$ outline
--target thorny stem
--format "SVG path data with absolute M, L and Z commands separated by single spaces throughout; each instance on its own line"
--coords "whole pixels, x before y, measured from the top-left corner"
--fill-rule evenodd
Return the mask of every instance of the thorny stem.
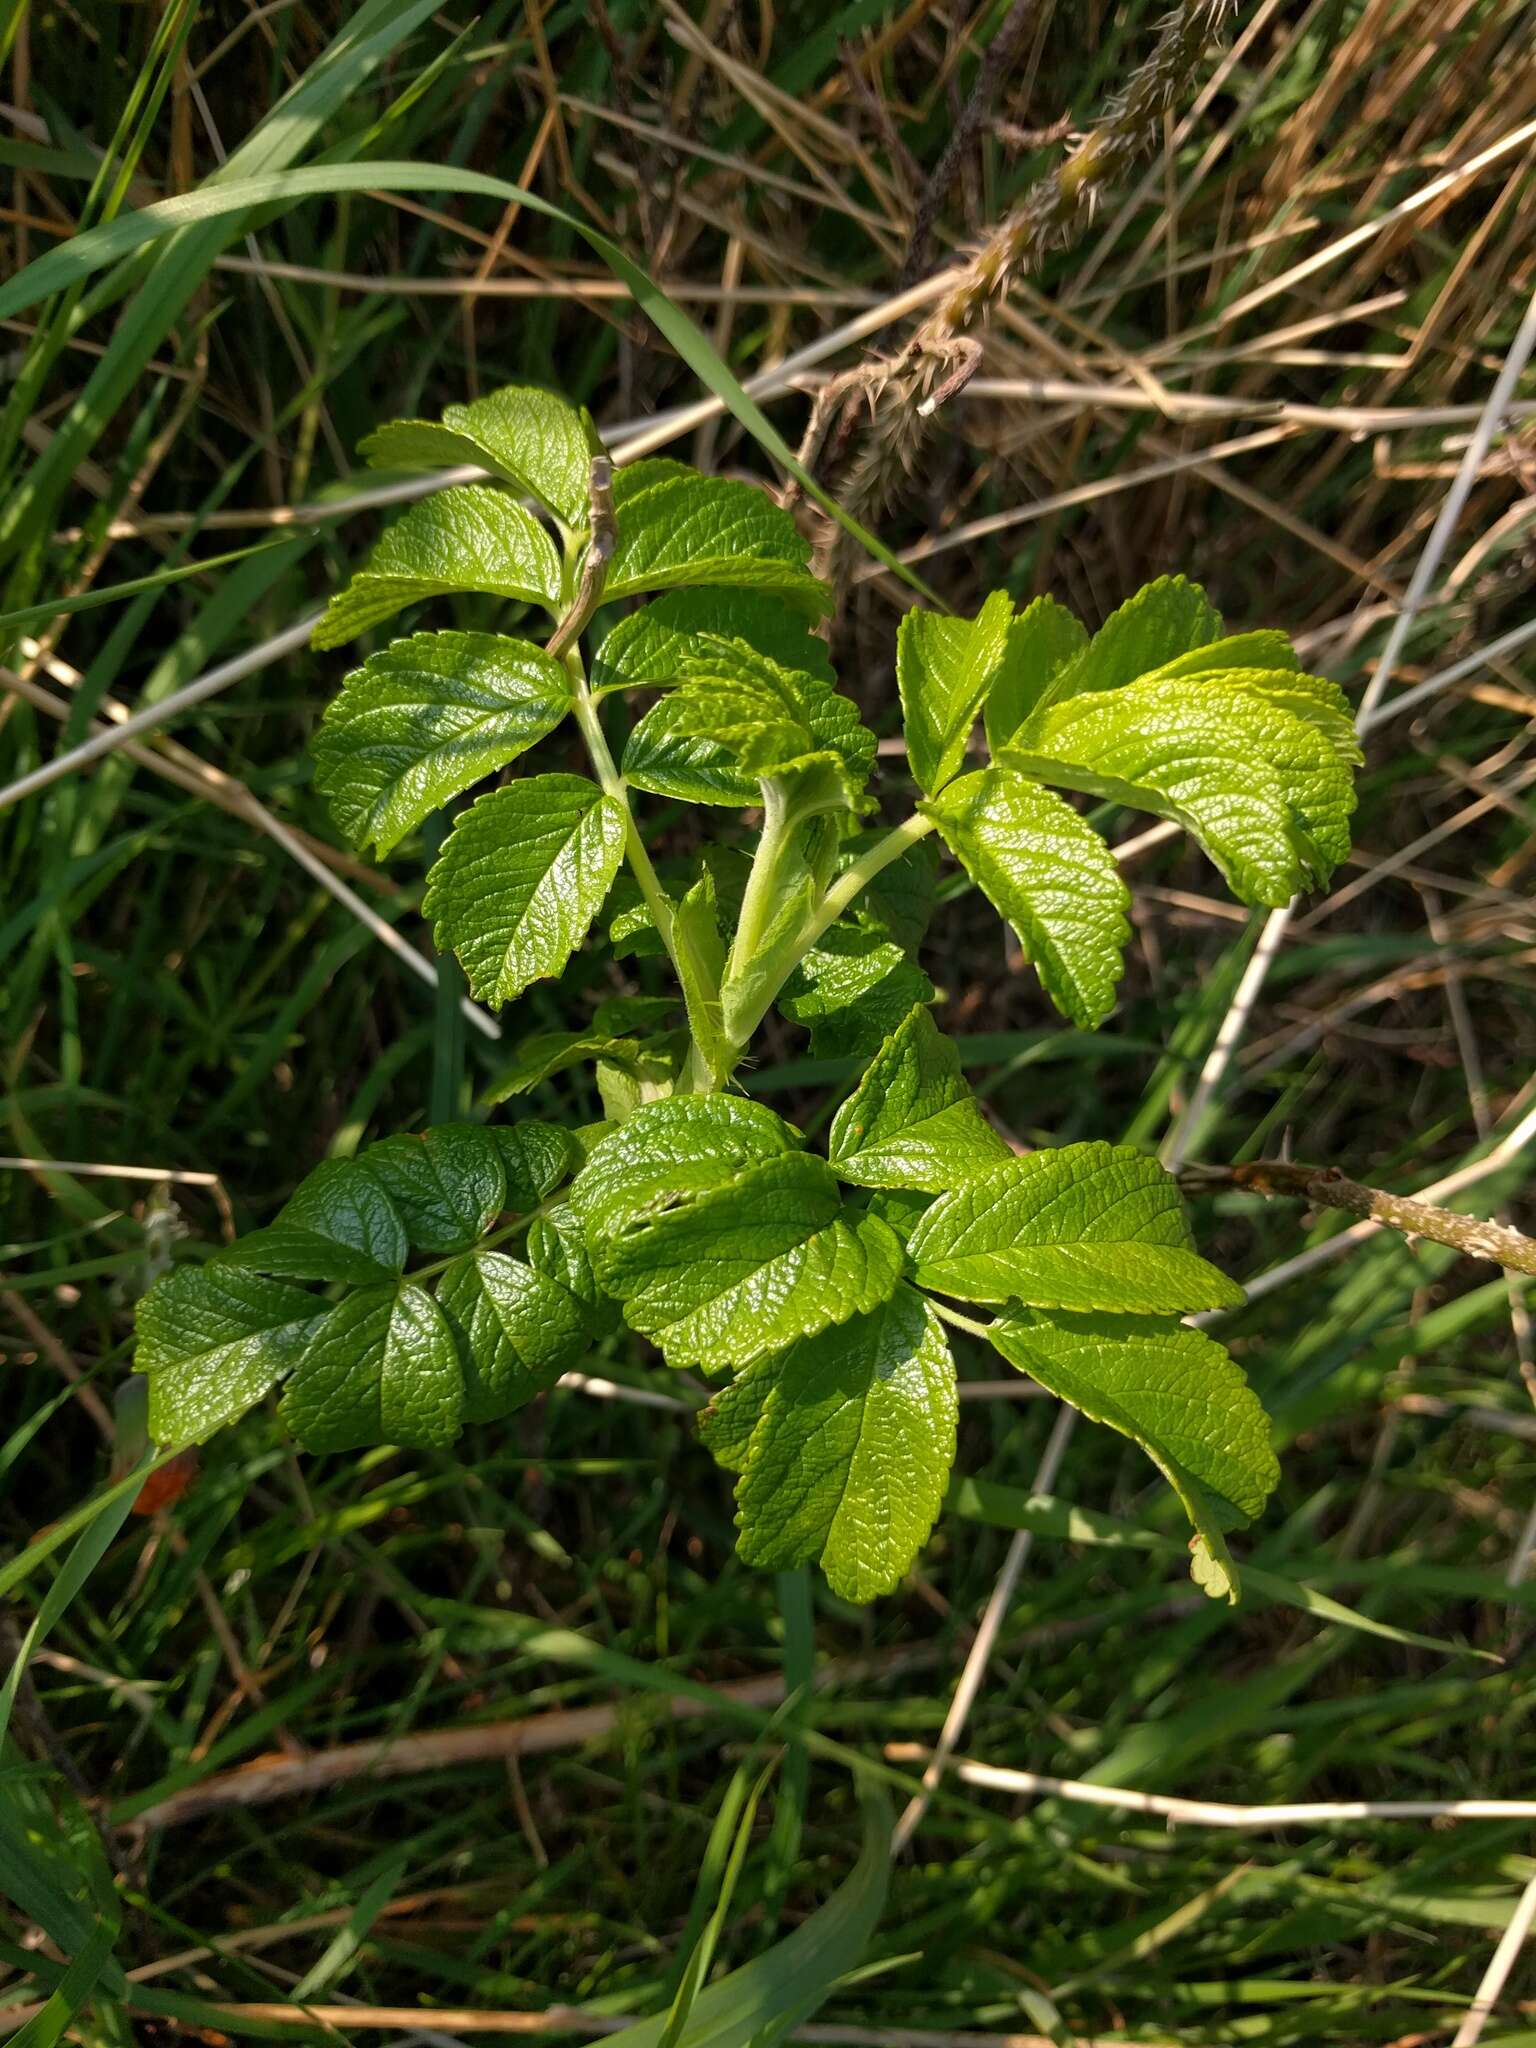
M 1228 1167 L 1191 1166 L 1179 1178 L 1190 1192 L 1225 1185 L 1253 1190 L 1267 1196 L 1293 1196 L 1388 1226 L 1409 1237 L 1421 1237 L 1521 1273 L 1536 1275 L 1536 1240 L 1512 1228 L 1354 1182 L 1337 1169 L 1261 1159 Z

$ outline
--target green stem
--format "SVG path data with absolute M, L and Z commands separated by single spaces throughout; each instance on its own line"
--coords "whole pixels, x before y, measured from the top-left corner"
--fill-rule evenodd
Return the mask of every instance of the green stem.
M 758 953 L 765 928 L 771 918 L 779 878 L 778 870 L 789 839 L 787 811 L 783 793 L 770 782 L 763 782 L 764 817 L 758 845 L 755 851 L 725 975 L 726 983 L 737 977 Z
M 877 875 L 935 828 L 935 821 L 919 813 L 915 813 L 882 838 L 829 888 L 820 908 L 808 927 L 802 952 L 807 952 Z
M 993 1325 L 975 1320 L 948 1306 L 931 1295 L 926 1295 L 927 1304 L 943 1319 L 955 1326 L 983 1340 L 990 1340 Z

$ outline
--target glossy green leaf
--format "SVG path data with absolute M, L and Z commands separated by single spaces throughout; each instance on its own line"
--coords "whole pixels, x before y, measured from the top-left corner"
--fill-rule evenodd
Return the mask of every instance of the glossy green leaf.
M 319 1326 L 289 1379 L 279 1413 L 300 1444 L 312 1452 L 338 1451 L 383 1443 L 429 1448 L 450 1445 L 461 1426 L 464 1391 L 460 1362 L 452 1331 L 433 1299 L 422 1287 L 409 1283 L 362 1288 L 341 1298 Z
M 1223 1348 L 1201 1332 L 1173 1323 L 1107 1316 L 1049 1316 L 1025 1313 L 994 1322 L 990 1338 L 1004 1358 L 1092 1420 L 1112 1427 L 1142 1447 L 1172 1483 L 1199 1537 L 1191 1569 L 1196 1581 L 1215 1597 L 1236 1598 L 1236 1576 L 1223 1533 L 1258 1517 L 1279 1477 L 1268 1418 L 1239 1368 Z
M 516 782 L 482 797 L 459 817 L 429 878 L 424 905 L 439 948 L 457 953 L 475 996 L 499 1006 L 535 980 L 559 974 L 600 908 L 623 855 L 625 823 L 622 807 L 583 777 L 551 773 Z
M 1071 663 L 1062 668 L 1052 680 L 1047 694 L 1050 701 L 1059 701 L 1082 694 L 1116 690 L 1221 637 L 1222 621 L 1200 586 L 1181 576 L 1166 576 L 1149 583 L 1117 609 Z
M 714 585 L 776 590 L 816 617 L 828 608 L 827 589 L 809 572 L 810 546 L 791 519 L 762 488 L 743 482 L 704 475 L 676 462 L 652 459 L 618 471 L 613 481 L 617 539 L 604 588 L 607 599 L 653 590 Z
M 463 1123 L 438 1126 L 419 1134 L 398 1134 L 368 1148 L 360 1156 L 360 1164 L 379 1184 L 401 1218 L 412 1248 L 425 1253 L 450 1253 L 467 1249 L 486 1231 L 505 1205 L 506 1175 L 496 1141 L 485 1127 Z
M 914 1006 L 932 1002 L 936 995 L 928 976 L 877 929 L 845 919 L 832 926 L 801 960 L 777 1000 L 782 1015 L 810 1029 L 812 1054 L 819 1058 L 863 1057 L 873 1053 Z
M 315 736 L 316 782 L 350 842 L 386 853 L 451 797 L 504 766 L 554 730 L 571 706 L 571 678 L 564 666 L 528 642 L 496 635 L 443 632 L 412 635 L 373 654 L 348 677 Z
M 457 1341 L 463 1384 L 463 1420 L 468 1423 L 491 1421 L 512 1412 L 554 1384 L 587 1350 L 586 1319 L 571 1294 L 518 1259 L 497 1251 L 480 1251 L 455 1260 L 437 1283 L 437 1302 Z
M 574 1170 L 582 1155 L 574 1134 L 561 1126 L 528 1121 L 488 1127 L 496 1146 L 506 1175 L 505 1208 L 523 1215 L 532 1210 Z
M 909 762 L 917 784 L 932 797 L 959 772 L 977 714 L 1005 660 L 1014 613 L 1013 601 L 1005 590 L 991 593 L 973 621 L 915 608 L 904 614 L 897 635 L 897 676 Z
M 1355 796 L 1350 768 L 1332 737 L 1312 717 L 1299 715 L 1258 687 L 1247 689 L 1232 675 L 1151 678 L 1120 691 L 1084 694 L 1049 708 L 1028 723 L 1002 758 L 1029 775 L 1176 819 L 1195 835 L 1242 901 L 1278 907 L 1311 882 L 1321 882 L 1346 855 Z
M 908 1243 L 920 1285 L 967 1300 L 995 1302 L 1014 1300 L 1039 1308 L 1169 1314 L 1241 1305 L 1243 1290 L 1195 1252 L 1177 1183 L 1155 1160 L 1129 1148 L 1091 1140 L 1010 1159 L 953 1190 L 926 1212 Z
M 474 592 L 541 605 L 553 613 L 560 609 L 561 565 L 551 538 L 539 521 L 504 490 L 492 485 L 463 485 L 438 492 L 416 504 L 383 534 L 365 566 L 331 602 L 311 637 L 316 649 L 335 648 L 408 605 L 446 593 Z
M 571 1202 L 584 1224 L 594 1250 L 620 1237 L 643 1233 L 646 1224 L 707 1190 L 728 1183 L 745 1167 L 792 1151 L 796 1141 L 791 1128 L 768 1107 L 737 1095 L 675 1096 L 644 1106 L 598 1145 L 571 1185 Z
M 245 1235 L 219 1255 L 219 1263 L 291 1278 L 368 1284 L 391 1278 L 403 1268 L 409 1244 L 403 1221 L 381 1185 L 358 1159 L 326 1160 L 306 1177 L 270 1226 Z
M 955 1451 L 958 1404 L 953 1363 L 940 1319 L 910 1288 L 901 1287 L 881 1306 L 761 1360 L 716 1398 L 700 1423 L 704 1441 L 742 1472 L 737 1491 L 738 1548 L 745 1563 L 781 1570 L 817 1561 L 834 1593 L 859 1603 L 895 1589 L 925 1543 L 942 1504 Z
M 620 1064 L 632 1064 L 641 1057 L 643 1049 L 638 1040 L 597 1031 L 555 1031 L 535 1034 L 522 1042 L 513 1061 L 499 1071 L 483 1092 L 481 1100 L 485 1105 L 494 1105 L 529 1091 L 551 1077 L 576 1066 L 603 1059 Z
M 672 1366 L 694 1364 L 711 1371 L 746 1363 L 765 1352 L 874 1307 L 892 1293 L 901 1273 L 901 1247 L 893 1232 L 876 1218 L 843 1216 L 836 1181 L 823 1159 L 802 1152 L 762 1161 L 612 1241 L 588 1233 L 596 1272 L 604 1288 L 623 1302 L 626 1322 L 656 1342 Z
M 867 1187 L 943 1192 L 1012 1160 L 1010 1148 L 985 1120 L 961 1072 L 958 1052 L 924 1007 L 914 1008 L 880 1047 L 853 1094 L 842 1104 L 830 1128 L 828 1159 L 841 1180 Z
M 589 1346 L 619 1327 L 620 1317 L 616 1302 L 601 1288 L 589 1249 L 584 1224 L 572 1206 L 561 1202 L 533 1220 L 525 1247 L 529 1266 L 543 1281 L 561 1290 L 574 1306 Z
M 617 622 L 601 643 L 592 665 L 593 688 L 606 689 L 620 685 L 671 684 L 690 671 L 713 640 L 742 641 L 787 670 L 810 674 L 830 686 L 834 679 L 825 641 L 811 631 L 805 617 L 770 592 L 719 588 L 670 591 Z
M 1055 681 L 1088 645 L 1088 632 L 1071 612 L 1047 595 L 1036 599 L 1012 621 L 1003 661 L 993 679 L 983 712 L 988 743 L 994 752 L 1005 743 L 1050 691 Z
M 1055 1005 L 1082 1029 L 1096 1028 L 1113 1007 L 1128 927 L 1129 892 L 1104 841 L 1067 803 L 1010 766 L 995 766 L 961 778 L 918 808 L 935 819 L 947 844 L 999 912 L 1011 923 L 1027 956 Z
M 584 530 L 588 522 L 590 461 L 601 446 L 587 414 L 550 391 L 531 386 L 507 386 L 469 404 L 445 406 L 440 422 L 401 419 L 381 426 L 363 440 L 358 450 L 374 468 L 417 470 L 477 464 L 541 501 L 569 528 Z
M 176 1267 L 156 1283 L 137 1305 L 135 1368 L 150 1377 L 149 1424 L 152 1439 L 163 1448 L 200 1442 L 255 1403 L 291 1369 L 328 1308 L 324 1300 L 282 1282 L 217 1264 Z

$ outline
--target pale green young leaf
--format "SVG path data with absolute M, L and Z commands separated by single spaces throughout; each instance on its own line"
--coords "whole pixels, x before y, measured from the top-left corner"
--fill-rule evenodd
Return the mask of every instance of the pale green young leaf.
M 737 1494 L 738 1550 L 746 1563 L 779 1570 L 818 1561 L 833 1593 L 859 1604 L 896 1589 L 923 1547 L 942 1504 L 955 1452 L 958 1404 L 953 1362 L 939 1318 L 910 1288 L 900 1286 L 890 1299 L 846 1324 L 800 1340 L 749 1369 L 746 1379 L 765 1387 L 748 1437 Z M 739 1460 L 743 1413 L 723 1425 L 702 1424 L 705 1441 Z
M 582 1155 L 575 1135 L 562 1126 L 526 1121 L 510 1125 L 496 1125 L 489 1127 L 506 1175 L 505 1208 L 519 1214 L 529 1213 L 573 1171 Z
M 1080 1028 L 1095 1029 L 1113 1007 L 1128 930 L 1129 892 L 1104 841 L 1067 803 L 1009 765 L 999 765 L 965 776 L 917 808 L 935 820 L 947 844 L 999 912 L 1010 922 L 1052 1002 Z
M 1117 690 L 1174 660 L 1221 638 L 1222 621 L 1200 586 L 1178 575 L 1162 577 L 1143 587 L 1114 612 L 1081 652 L 1053 678 L 1044 701 L 1062 701 L 1082 694 Z
M 741 641 L 789 671 L 810 674 L 829 686 L 835 681 L 825 642 L 811 631 L 804 616 L 770 592 L 716 588 L 671 591 L 616 622 L 602 642 L 593 661 L 592 686 L 600 691 L 622 685 L 666 685 L 681 679 L 714 640 Z
M 420 1286 L 408 1282 L 363 1288 L 342 1298 L 319 1325 L 288 1381 L 279 1412 L 298 1441 L 311 1452 L 339 1451 L 383 1443 L 429 1448 L 450 1445 L 461 1427 L 464 1388 L 458 1354 L 450 1327 L 430 1295 Z
M 828 590 L 809 570 L 810 547 L 791 518 L 757 485 L 702 474 L 675 462 L 651 459 L 618 471 L 613 482 L 617 540 L 605 584 L 606 599 L 655 590 L 713 585 L 776 590 L 815 617 L 829 608 Z
M 1163 678 L 1181 675 L 1195 675 L 1235 669 L 1278 670 L 1299 671 L 1300 665 L 1289 637 L 1281 630 L 1259 629 L 1236 635 L 1224 636 L 1193 647 L 1161 663 L 1153 672 Z
M 373 468 L 415 470 L 477 464 L 544 503 L 569 529 L 584 530 L 588 522 L 590 462 L 602 449 L 588 415 L 552 392 L 533 386 L 503 387 L 470 404 L 445 406 L 441 421 L 398 420 L 379 427 L 362 441 L 359 450 Z
M 861 1057 L 871 1054 L 914 1006 L 935 1001 L 933 984 L 896 944 L 875 927 L 844 919 L 833 925 L 802 958 L 779 995 L 777 1007 L 787 1019 L 810 1028 L 812 1054 L 819 1058 Z
M 975 619 L 965 620 L 919 609 L 908 610 L 898 627 L 896 669 L 908 758 L 915 781 L 931 797 L 958 774 L 978 712 L 1006 658 L 1014 615 L 1013 601 L 1005 590 L 990 594 Z
M 864 1187 L 945 1192 L 1012 1159 L 1009 1147 L 985 1120 L 963 1075 L 954 1043 L 939 1030 L 927 1008 L 916 1007 L 885 1040 L 851 1096 L 839 1108 L 829 1132 L 828 1156 L 839 1179 Z
M 279 1281 L 218 1264 L 180 1266 L 163 1276 L 137 1305 L 135 1368 L 149 1377 L 149 1427 L 152 1438 L 161 1448 L 199 1443 L 254 1404 L 293 1367 L 329 1305 L 320 1298 Z
M 335 648 L 408 605 L 446 593 L 473 592 L 540 605 L 554 614 L 560 606 L 561 565 L 552 540 L 537 519 L 504 490 L 492 485 L 464 485 L 441 491 L 415 505 L 383 534 L 364 567 L 330 603 L 310 639 L 317 649 Z
M 437 1126 L 419 1134 L 397 1134 L 366 1149 L 357 1162 L 377 1181 L 403 1222 L 411 1247 L 425 1253 L 451 1253 L 466 1249 L 481 1237 L 504 1206 L 507 1179 L 495 1137 L 482 1126 L 461 1123 Z
M 1279 1478 L 1269 1420 L 1241 1371 L 1222 1346 L 1195 1329 L 1146 1319 L 1021 1313 L 993 1323 L 990 1338 L 1005 1359 L 1092 1420 L 1115 1429 L 1142 1447 L 1172 1484 L 1199 1536 L 1192 1568 L 1197 1583 L 1217 1597 L 1236 1598 L 1236 1577 L 1223 1534 L 1258 1517 Z
M 988 744 L 994 753 L 1007 741 L 1050 690 L 1053 682 L 1088 645 L 1088 633 L 1074 614 L 1048 596 L 1038 597 L 1013 620 L 1002 665 L 993 679 L 983 711 Z
M 647 1219 L 660 1216 L 709 1189 L 725 1184 L 749 1165 L 790 1152 L 797 1143 L 796 1134 L 767 1106 L 736 1095 L 674 1096 L 644 1106 L 597 1145 L 571 1185 L 571 1200 L 594 1250 L 620 1237 L 643 1232 Z
M 1048 708 L 1031 720 L 1003 756 L 1005 763 L 1049 781 L 1176 819 L 1192 832 L 1244 902 L 1278 907 L 1312 881 L 1323 881 L 1349 850 L 1349 823 L 1355 800 L 1352 775 L 1332 739 L 1310 718 L 1297 715 L 1263 693 L 1230 685 L 1226 677 L 1199 676 L 1148 680 L 1118 691 L 1086 694 Z
M 685 998 L 692 1036 L 710 1071 L 723 1079 L 733 1068 L 738 1051 L 726 1036 L 720 990 L 726 963 L 726 948 L 721 929 L 714 877 L 707 868 L 679 903 L 672 921 L 672 948 Z
M 369 1284 L 389 1279 L 402 1270 L 409 1247 L 404 1223 L 388 1195 L 359 1159 L 326 1159 L 304 1179 L 271 1225 L 246 1235 L 218 1255 L 220 1264 L 299 1279 Z
M 624 853 L 625 820 L 621 806 L 584 777 L 550 774 L 515 782 L 482 797 L 458 818 L 430 874 L 424 903 L 439 949 L 457 953 L 475 996 L 496 1005 L 508 1002 L 532 981 L 560 974 L 601 906 Z
M 458 1258 L 437 1283 L 437 1302 L 457 1341 L 463 1382 L 463 1421 L 485 1423 L 509 1414 L 548 1388 L 585 1353 L 588 1343 L 585 1317 L 572 1295 L 521 1261 L 497 1251 L 483 1251 Z
M 497 635 L 439 632 L 399 638 L 347 677 L 313 739 L 317 783 L 339 825 L 353 844 L 387 854 L 413 829 L 456 794 L 511 762 L 554 729 L 572 705 L 571 678 L 564 666 L 528 642 Z
M 962 1299 L 992 1302 L 1017 1301 L 1038 1308 L 1168 1314 L 1237 1306 L 1243 1301 L 1242 1289 L 1196 1253 L 1176 1182 L 1156 1161 L 1129 1148 L 1090 1140 L 1007 1160 L 946 1194 L 927 1211 L 909 1241 L 919 1284 Z
M 901 1244 L 887 1226 L 872 1217 L 843 1216 L 836 1182 L 824 1159 L 805 1153 L 789 1153 L 760 1163 L 614 1241 L 588 1239 L 597 1275 L 604 1288 L 623 1302 L 626 1322 L 658 1344 L 670 1365 L 697 1365 L 709 1372 L 740 1364 L 873 1307 L 892 1293 L 901 1275 Z

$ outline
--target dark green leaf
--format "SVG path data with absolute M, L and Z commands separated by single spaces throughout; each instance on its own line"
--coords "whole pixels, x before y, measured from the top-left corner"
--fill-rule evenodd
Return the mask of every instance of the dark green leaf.
M 438 1282 L 437 1302 L 457 1340 L 464 1388 L 463 1420 L 470 1423 L 491 1421 L 514 1411 L 551 1386 L 585 1352 L 588 1342 L 586 1321 L 579 1306 L 565 1290 L 517 1259 L 495 1251 L 481 1251 L 456 1260 Z
M 768 1107 L 735 1095 L 675 1096 L 641 1107 L 630 1120 L 602 1140 L 572 1184 L 570 1200 L 584 1224 L 593 1251 L 623 1235 L 643 1230 L 648 1220 L 662 1215 L 703 1191 L 726 1183 L 748 1165 L 789 1152 L 795 1144 L 794 1132 Z
M 871 1055 L 914 1005 L 932 1002 L 936 995 L 928 976 L 879 930 L 844 919 L 833 925 L 801 960 L 777 1001 L 783 1016 L 810 1029 L 812 1053 L 817 1057 L 859 1057 Z
M 450 1327 L 430 1295 L 415 1284 L 363 1287 L 336 1303 L 313 1336 L 288 1383 L 279 1411 L 291 1432 L 311 1452 L 339 1451 L 381 1443 L 440 1448 L 452 1443 L 461 1426 L 464 1389 L 458 1353 Z
M 463 1123 L 438 1126 L 420 1134 L 398 1134 L 364 1150 L 360 1163 L 377 1181 L 402 1219 L 412 1247 L 426 1253 L 450 1253 L 466 1249 L 482 1235 L 505 1205 L 506 1177 L 496 1140 L 484 1127 Z
M 149 1428 L 154 1441 L 164 1448 L 200 1442 L 259 1400 L 295 1363 L 328 1307 L 324 1300 L 278 1281 L 216 1265 L 176 1267 L 153 1286 L 137 1306 L 135 1367 L 150 1378 Z
M 380 1184 L 358 1159 L 326 1160 L 307 1176 L 270 1226 L 244 1236 L 219 1255 L 219 1263 L 292 1278 L 369 1284 L 393 1277 L 404 1265 L 409 1243 L 402 1219 Z
M 526 1121 L 514 1124 L 490 1126 L 490 1135 L 496 1144 L 506 1176 L 505 1207 L 522 1215 L 531 1211 L 574 1170 L 581 1154 L 574 1134 L 559 1126 Z

